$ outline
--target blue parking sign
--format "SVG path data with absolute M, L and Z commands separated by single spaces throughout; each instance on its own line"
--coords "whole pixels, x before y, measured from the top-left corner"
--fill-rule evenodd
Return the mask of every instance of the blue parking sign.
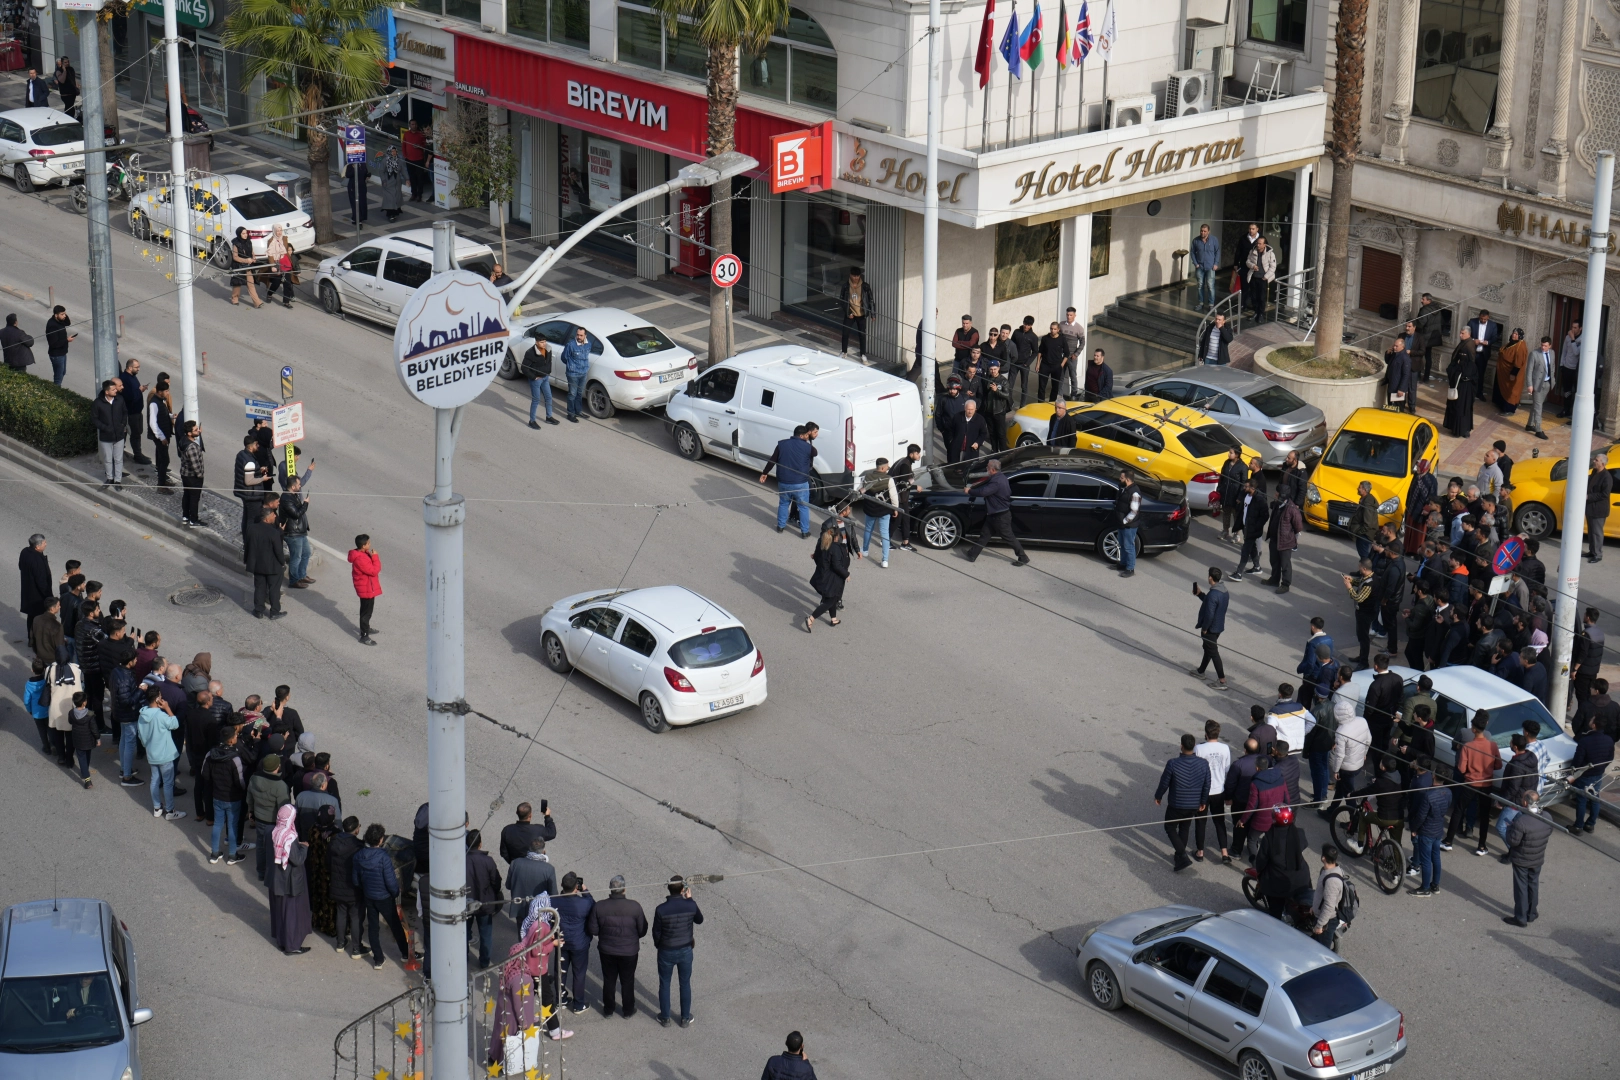
M 366 131 L 361 125 L 345 125 L 342 132 L 345 154 L 345 160 L 347 164 L 357 164 L 366 162 Z

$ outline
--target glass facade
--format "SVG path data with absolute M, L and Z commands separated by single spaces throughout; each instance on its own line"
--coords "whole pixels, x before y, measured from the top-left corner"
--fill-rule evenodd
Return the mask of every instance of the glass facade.
M 1306 38 L 1308 0 L 1250 0 L 1248 39 L 1303 50 Z
M 794 7 L 785 27 L 771 39 L 761 54 L 740 57 L 740 88 L 743 93 L 807 106 L 831 113 L 837 111 L 837 58 L 830 40 L 814 20 Z M 618 5 L 618 43 L 621 62 L 705 80 L 707 68 L 707 51 L 694 34 L 683 30 L 670 34 L 661 17 L 649 8 L 635 4 Z
M 433 14 L 462 19 L 475 23 L 481 21 L 480 0 L 412 0 L 411 6 Z
M 585 49 L 589 49 L 589 0 L 506 0 L 507 29 L 509 33 L 534 39 Z
M 639 191 L 637 148 L 630 144 L 570 127 L 558 126 L 559 178 L 558 208 L 562 232 L 566 235 L 609 207 Z M 616 238 L 634 229 L 633 210 L 632 215 L 609 222 L 582 242 L 633 263 L 636 249 Z M 661 183 L 663 176 L 648 179 L 649 184 Z
M 1494 107 L 1502 30 L 1502 0 L 1472 0 L 1468 3 L 1422 0 L 1420 12 L 1412 115 L 1482 134 L 1488 130 Z
M 1092 233 L 1090 259 L 1090 278 L 1106 277 L 1110 273 L 1111 257 L 1112 223 L 1113 217 L 1112 210 L 1106 210 L 1092 214 Z
M 836 192 L 792 193 L 782 196 L 782 305 L 817 321 L 836 326 L 843 322 L 839 293 L 852 268 L 864 268 L 866 259 L 866 200 Z
M 1029 227 L 1018 222 L 1005 222 L 995 225 L 994 301 L 998 303 L 1058 287 L 1060 260 L 1061 221 L 1054 222 Z

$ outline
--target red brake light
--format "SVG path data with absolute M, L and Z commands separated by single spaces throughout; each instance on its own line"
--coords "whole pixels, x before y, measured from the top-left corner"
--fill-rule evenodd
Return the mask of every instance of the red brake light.
M 758 676 L 764 669 L 765 664 L 761 650 L 756 649 L 756 657 L 754 666 L 750 677 Z
M 1404 1014 L 1403 1011 L 1400 1015 L 1400 1021 L 1397 1039 L 1398 1042 L 1404 1040 Z
M 634 370 L 615 370 L 614 375 L 622 379 L 636 381 L 646 380 L 650 378 L 652 373 L 647 369 L 636 369 Z
M 1215 472 L 1204 472 L 1193 476 L 1192 483 L 1211 484 L 1219 483 L 1220 475 Z
M 849 225 L 851 222 L 850 210 L 844 209 L 840 211 L 839 218 L 840 225 Z
M 708 627 L 704 627 L 699 633 L 705 634 L 712 633 L 716 631 L 717 627 L 712 626 Z
M 1189 515 L 1190 512 L 1187 504 L 1183 503 L 1175 510 L 1170 515 L 1168 519 L 1172 523 L 1180 520 Z
M 695 689 L 684 675 L 672 668 L 666 666 L 663 671 L 665 677 L 670 686 L 678 692 L 695 693 Z
M 29 155 L 34 158 L 41 158 L 54 156 L 54 151 L 46 149 L 29 149 Z
M 845 460 L 844 467 L 847 472 L 853 473 L 855 468 L 855 459 L 856 455 L 853 431 L 854 427 L 853 416 L 846 417 L 845 430 L 846 443 L 845 450 Z
M 1268 440 L 1275 442 L 1286 442 L 1291 441 L 1298 436 L 1299 432 L 1291 432 L 1287 433 L 1283 432 L 1268 430 L 1264 430 L 1263 433 Z
M 696 370 L 698 366 L 695 355 L 688 360 L 687 368 L 691 370 Z
M 1329 1045 L 1325 1040 L 1319 1040 L 1308 1050 L 1308 1060 L 1311 1067 L 1316 1068 L 1329 1068 L 1336 1067 L 1335 1060 Z

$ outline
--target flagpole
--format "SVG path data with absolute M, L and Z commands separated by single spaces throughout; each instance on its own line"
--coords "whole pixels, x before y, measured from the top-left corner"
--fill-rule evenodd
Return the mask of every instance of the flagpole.
M 1077 133 L 1084 133 L 1087 129 L 1085 99 L 1085 66 L 1083 60 L 1079 67 L 1080 72 Z
M 1015 90 L 1017 81 L 1009 72 L 1004 146 L 1011 146 L 1013 141 Z
M 1054 120 L 1054 138 L 1059 137 L 1062 130 L 1061 113 L 1062 109 L 1064 76 L 1065 72 L 1065 64 L 1060 58 L 1057 69 L 1058 85 L 1056 91 L 1056 96 Z
M 990 80 L 986 79 L 982 94 L 981 146 L 979 151 L 984 152 L 988 150 L 991 99 L 990 98 Z
M 1109 62 L 1105 57 L 1102 92 L 1102 97 L 1104 125 L 1106 128 L 1108 121 L 1107 111 L 1108 103 L 1107 91 L 1108 85 Z
M 1039 68 L 1032 73 L 1032 91 L 1029 115 L 1029 142 L 1035 142 L 1038 135 L 1037 125 L 1038 89 Z

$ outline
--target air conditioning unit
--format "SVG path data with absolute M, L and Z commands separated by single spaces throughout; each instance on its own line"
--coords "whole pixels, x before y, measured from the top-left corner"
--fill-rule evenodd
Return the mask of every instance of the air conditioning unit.
M 1441 57 L 1445 40 L 1445 32 L 1440 26 L 1431 24 L 1420 27 L 1418 32 L 1417 53 L 1418 67 L 1431 66 L 1441 63 Z
M 1219 78 L 1232 77 L 1233 50 L 1226 47 L 1227 25 L 1200 18 L 1189 18 L 1185 24 L 1183 59 L 1184 68 L 1191 70 L 1213 70 Z
M 1107 127 L 1112 128 L 1141 125 L 1151 123 L 1155 120 L 1156 106 L 1156 99 L 1153 94 L 1139 96 L 1108 99 Z
M 1168 77 L 1165 92 L 1165 117 L 1185 116 L 1207 112 L 1216 107 L 1217 82 L 1213 70 L 1185 70 L 1171 73 Z

